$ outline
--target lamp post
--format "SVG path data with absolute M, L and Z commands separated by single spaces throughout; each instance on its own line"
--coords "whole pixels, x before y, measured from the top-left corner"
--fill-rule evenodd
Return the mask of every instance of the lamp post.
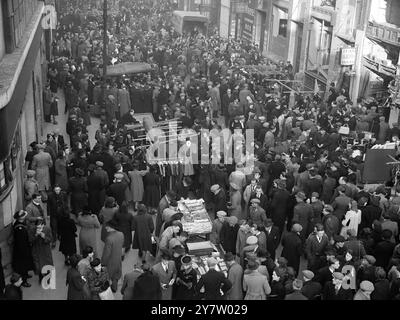
M 108 42 L 107 27 L 108 11 L 107 4 L 107 0 L 104 0 L 103 5 L 103 78 L 105 78 L 107 71 L 107 46 Z

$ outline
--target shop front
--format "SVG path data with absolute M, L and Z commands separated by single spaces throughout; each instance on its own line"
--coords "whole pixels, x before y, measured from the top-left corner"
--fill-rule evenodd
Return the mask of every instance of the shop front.
M 34 35 L 11 97 L 8 103 L 0 111 L 0 230 L 0 247 L 2 251 L 2 261 L 4 268 L 4 272 L 6 276 L 12 271 L 10 267 L 11 259 L 10 237 L 13 220 L 13 214 L 18 210 L 23 209 L 23 184 L 25 172 L 24 159 L 29 144 L 37 139 L 40 134 L 42 122 L 41 118 L 42 110 L 42 59 L 43 51 L 41 47 L 43 34 L 42 28 L 38 27 Z

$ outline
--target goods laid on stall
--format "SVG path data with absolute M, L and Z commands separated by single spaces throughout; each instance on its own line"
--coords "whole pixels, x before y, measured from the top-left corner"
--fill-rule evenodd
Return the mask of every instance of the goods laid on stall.
M 198 200 L 183 200 L 179 201 L 178 206 L 180 211 L 184 215 L 182 219 L 183 230 L 190 235 L 203 235 L 211 233 L 212 228 L 212 224 L 210 220 L 209 216 L 205 208 L 203 198 Z
M 206 256 L 210 254 L 215 251 L 215 246 L 209 241 L 204 241 L 206 242 L 201 242 L 187 243 L 188 251 L 189 255 L 202 256 Z
M 210 254 L 206 255 L 192 255 L 192 257 L 193 265 L 192 263 L 193 268 L 197 273 L 198 280 L 203 275 L 209 271 L 209 266 L 208 268 L 207 260 L 210 256 Z M 215 245 L 210 242 L 208 244 L 204 243 L 200 243 L 199 246 L 203 246 L 207 244 L 207 247 L 211 246 L 213 249 L 211 256 L 216 259 L 218 263 L 217 264 L 215 268 L 215 270 L 223 272 L 227 278 L 227 275 L 228 269 L 224 260 L 220 257 L 220 253 L 216 247 L 215 246 Z M 189 249 L 189 245 L 188 243 L 188 247 Z

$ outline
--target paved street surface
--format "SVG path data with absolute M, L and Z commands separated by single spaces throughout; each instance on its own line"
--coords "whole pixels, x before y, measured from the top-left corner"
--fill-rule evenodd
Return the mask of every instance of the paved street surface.
M 37 276 L 33 276 L 29 281 L 33 286 L 29 288 L 23 288 L 24 300 L 65 300 L 67 296 L 66 275 L 69 267 L 64 265 L 64 256 L 59 250 L 59 241 L 57 241 L 57 245 L 55 249 L 53 249 L 53 260 L 56 271 L 56 289 L 54 290 L 50 289 L 46 290 L 40 285 Z M 55 128 L 59 128 L 67 143 L 69 143 L 69 137 L 66 133 L 66 126 L 67 116 L 62 113 L 64 109 L 64 96 L 60 90 L 58 94 L 60 99 L 59 104 L 59 110 L 60 116 L 57 117 L 58 126 L 49 123 L 45 123 L 43 140 L 45 140 L 47 133 L 52 132 Z M 138 250 L 131 250 L 126 255 L 124 260 L 122 263 L 122 274 L 124 275 L 133 269 L 134 264 L 138 264 L 141 265 L 141 261 L 138 257 Z M 100 119 L 91 117 L 91 121 L 92 125 L 88 127 L 90 143 L 92 148 L 95 144 L 95 135 L 96 131 L 99 127 Z M 102 253 L 104 244 L 100 239 L 100 228 L 97 232 L 97 252 Z M 123 276 L 119 282 L 119 287 L 115 297 L 116 300 L 121 300 L 122 296 L 120 290 L 122 284 Z M 305 269 L 305 261 L 302 259 L 300 270 Z M 277 251 L 277 257 L 279 257 L 282 247 L 280 246 Z M 150 258 L 150 263 L 153 263 L 153 258 Z M 77 236 L 77 249 L 79 249 Z M 221 118 L 219 122 L 223 122 Z M 79 234 L 79 226 L 77 234 Z M 155 215 L 154 218 L 154 224 L 155 222 Z
M 67 296 L 66 276 L 68 267 L 64 265 L 64 256 L 59 250 L 59 241 L 57 241 L 57 245 L 53 252 L 53 260 L 56 271 L 56 290 L 44 290 L 39 283 L 37 276 L 33 276 L 29 281 L 33 286 L 29 288 L 23 288 L 24 300 L 65 300 Z M 59 104 L 59 110 L 60 116 L 57 117 L 58 126 L 49 123 L 45 123 L 43 140 L 45 140 L 47 134 L 57 128 L 59 128 L 67 143 L 69 143 L 69 137 L 66 133 L 66 129 L 67 115 L 63 115 L 64 107 L 64 95 L 60 90 L 58 94 L 60 99 Z M 132 270 L 135 263 L 141 264 L 141 260 L 138 257 L 138 250 L 131 250 L 124 258 L 122 271 L 123 275 Z M 96 131 L 99 127 L 100 119 L 92 117 L 91 121 L 92 125 L 88 127 L 90 142 L 92 148 L 95 144 L 95 135 Z M 103 243 L 100 239 L 100 228 L 97 232 L 97 252 L 103 253 Z M 122 296 L 119 291 L 121 287 L 123 278 L 121 277 L 118 290 L 114 297 L 118 300 L 122 300 Z M 79 249 L 77 236 L 77 249 Z M 77 234 L 79 234 L 79 226 Z

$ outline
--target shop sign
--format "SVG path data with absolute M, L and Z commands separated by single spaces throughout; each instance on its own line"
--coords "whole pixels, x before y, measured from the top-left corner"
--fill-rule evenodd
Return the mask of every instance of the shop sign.
M 342 48 L 341 51 L 341 65 L 344 66 L 351 66 L 355 64 L 356 56 L 356 48 Z

